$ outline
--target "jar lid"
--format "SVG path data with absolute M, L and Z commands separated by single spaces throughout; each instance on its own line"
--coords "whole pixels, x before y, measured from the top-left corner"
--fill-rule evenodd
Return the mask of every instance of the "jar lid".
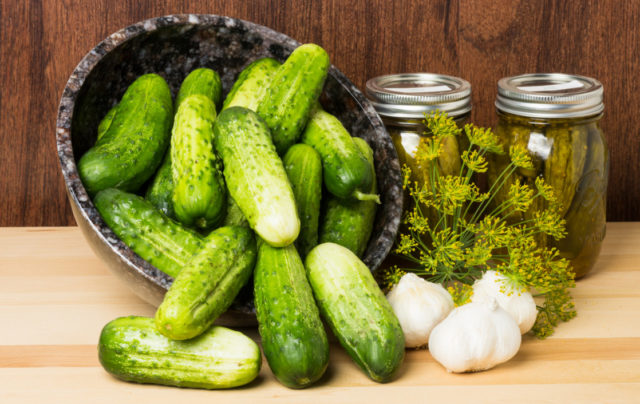
M 522 116 L 541 118 L 560 118 L 583 117 L 599 114 L 604 110 L 603 97 L 603 87 L 599 81 L 592 78 L 576 75 L 557 73 L 538 73 L 536 74 L 527 74 L 502 78 L 498 82 L 498 94 L 495 104 L 500 111 Z
M 423 118 L 425 113 L 437 110 L 446 112 L 453 117 L 463 115 L 471 110 L 471 84 L 465 80 L 452 76 L 428 73 L 404 73 L 379 76 L 368 80 L 366 84 L 366 93 L 378 113 L 383 117 L 416 119 Z

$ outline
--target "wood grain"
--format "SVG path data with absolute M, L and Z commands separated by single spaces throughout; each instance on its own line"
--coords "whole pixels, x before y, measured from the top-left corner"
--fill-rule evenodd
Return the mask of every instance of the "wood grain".
M 0 402 L 4 404 L 89 402 L 93 403 L 186 402 L 196 403 L 217 401 L 227 403 L 262 402 L 356 403 L 421 402 L 417 397 L 428 397 L 428 402 L 527 403 L 553 402 L 590 403 L 635 403 L 640 392 L 640 322 L 635 321 L 640 310 L 640 251 L 636 247 L 640 242 L 640 223 L 609 223 L 609 233 L 595 272 L 580 281 L 573 293 L 579 317 L 560 326 L 552 337 L 542 341 L 525 335 L 520 351 L 512 360 L 489 371 L 462 375 L 449 374 L 424 350 L 409 350 L 398 378 L 389 384 L 376 384 L 367 378 L 333 339 L 328 372 L 318 384 L 309 389 L 298 391 L 285 388 L 276 381 L 265 360 L 258 379 L 244 388 L 214 392 L 125 383 L 110 376 L 101 368 L 97 356 L 96 344 L 102 326 L 113 318 L 131 314 L 153 316 L 154 308 L 140 300 L 121 283 L 92 252 L 76 227 L 40 228 L 0 228 L 0 324 L 8 325 L 0 335 Z M 259 342 L 259 336 L 255 327 L 240 330 Z
M 571 1 L 553 0 L 512 1 L 474 0 L 421 1 L 409 0 L 355 0 L 347 2 L 337 0 L 255 1 L 169 0 L 161 2 L 150 0 L 92 0 L 3 0 L 0 4 L 0 173 L 0 226 L 72 225 L 74 221 L 67 201 L 55 151 L 54 132 L 57 103 L 68 76 L 85 53 L 110 33 L 139 20 L 172 13 L 212 13 L 247 19 L 285 33 L 302 42 L 315 42 L 326 48 L 336 66 L 362 88 L 367 79 L 381 74 L 414 71 L 427 71 L 457 75 L 470 81 L 473 86 L 473 121 L 482 125 L 493 125 L 495 121 L 494 103 L 497 80 L 502 76 L 532 72 L 560 71 L 596 77 L 604 83 L 606 109 L 602 123 L 611 151 L 611 175 L 608 198 L 608 220 L 640 220 L 640 210 L 635 206 L 640 197 L 640 139 L 638 128 L 640 112 L 640 94 L 636 74 L 640 67 L 640 2 L 608 0 Z

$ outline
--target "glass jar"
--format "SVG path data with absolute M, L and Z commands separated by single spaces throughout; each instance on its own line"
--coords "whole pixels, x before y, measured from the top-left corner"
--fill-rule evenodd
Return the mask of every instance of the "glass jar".
M 602 100 L 603 91 L 601 83 L 594 79 L 581 76 L 555 73 L 551 74 L 529 74 L 503 78 L 498 83 L 498 95 L 496 101 L 498 123 L 495 132 L 501 139 L 506 149 L 511 145 L 520 144 L 526 147 L 534 163 L 534 169 L 519 169 L 510 176 L 493 200 L 498 204 L 506 199 L 510 184 L 518 180 L 535 188 L 535 179 L 540 176 L 551 186 L 557 199 L 559 212 L 566 221 L 567 236 L 560 240 L 544 235 L 537 235 L 537 242 L 543 246 L 558 248 L 562 256 L 571 261 L 577 278 L 582 277 L 592 269 L 599 254 L 606 229 L 606 195 L 609 163 L 607 145 L 599 124 L 604 106 Z M 490 187 L 506 165 L 510 163 L 508 156 L 491 155 L 489 160 L 488 181 Z M 547 208 L 544 198 L 536 198 L 532 207 L 518 217 L 511 217 L 512 220 L 529 220 L 533 218 L 537 210 Z
M 415 155 L 421 137 L 431 136 L 428 129 L 423 122 L 424 114 L 436 111 L 446 112 L 461 127 L 467 122 L 471 111 L 471 85 L 465 80 L 451 76 L 428 73 L 409 73 L 407 74 L 395 74 L 376 77 L 366 82 L 366 94 L 385 124 L 397 151 L 401 167 L 407 165 L 411 170 L 411 180 L 423 184 L 429 180 L 430 167 L 422 167 L 416 162 Z M 465 135 L 454 137 L 446 137 L 443 146 L 444 153 L 437 159 L 439 173 L 446 175 L 458 175 L 461 167 L 461 152 L 467 149 L 469 144 Z M 405 190 L 405 210 L 412 209 L 413 203 Z M 436 212 L 427 210 L 426 214 L 431 221 Z M 401 225 L 400 233 L 406 233 L 405 225 Z

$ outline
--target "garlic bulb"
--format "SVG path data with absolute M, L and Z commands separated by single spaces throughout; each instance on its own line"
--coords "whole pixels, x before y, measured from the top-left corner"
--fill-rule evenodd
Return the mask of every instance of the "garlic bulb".
M 517 323 L 520 329 L 521 334 L 528 332 L 534 325 L 537 315 L 537 309 L 536 304 L 531 294 L 527 291 L 521 291 L 504 276 L 492 270 L 486 272 L 481 279 L 476 281 L 473 286 L 472 302 L 487 302 L 494 298 L 499 305 L 511 315 Z
M 478 371 L 489 369 L 512 358 L 518 352 L 521 342 L 521 336 L 518 326 L 512 317 L 496 303 L 493 299 L 491 302 L 483 303 L 474 302 L 458 307 L 451 312 L 448 317 L 435 327 L 431 333 L 429 340 L 429 349 L 432 356 L 449 371 L 455 373 Z
M 404 334 L 406 347 L 419 347 L 427 344 L 432 329 L 447 316 L 454 306 L 451 296 L 447 290 L 441 285 L 427 281 L 412 273 L 408 273 L 403 276 L 395 287 L 388 293 L 387 298 L 393 309 L 399 321 Z

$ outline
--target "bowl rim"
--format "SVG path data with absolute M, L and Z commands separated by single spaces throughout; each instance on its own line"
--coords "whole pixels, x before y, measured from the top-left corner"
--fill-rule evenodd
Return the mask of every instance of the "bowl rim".
M 56 126 L 56 143 L 59 162 L 65 183 L 67 194 L 81 216 L 101 242 L 117 255 L 119 259 L 155 286 L 165 289 L 173 278 L 158 269 L 140 257 L 115 235 L 102 218 L 85 189 L 79 177 L 71 139 L 71 124 L 73 120 L 74 106 L 81 89 L 86 80 L 105 55 L 119 46 L 141 35 L 156 31 L 168 26 L 191 25 L 219 25 L 223 24 L 230 29 L 239 24 L 256 31 L 290 51 L 300 46 L 299 42 L 284 34 L 262 25 L 241 19 L 213 14 L 172 14 L 140 21 L 123 28 L 109 35 L 86 54 L 75 67 L 66 84 L 62 93 L 58 110 Z M 381 129 L 389 136 L 380 117 L 363 93 L 332 63 L 328 72 L 354 100 L 376 132 Z M 394 211 L 398 217 L 398 223 L 393 225 L 391 229 L 385 229 L 387 238 L 395 239 L 399 225 L 399 218 L 402 213 L 402 191 L 400 196 L 391 201 L 395 206 Z M 382 261 L 389 253 L 393 243 L 388 243 L 377 262 L 370 270 L 375 271 Z M 394 149 L 392 158 L 397 161 L 397 155 Z

